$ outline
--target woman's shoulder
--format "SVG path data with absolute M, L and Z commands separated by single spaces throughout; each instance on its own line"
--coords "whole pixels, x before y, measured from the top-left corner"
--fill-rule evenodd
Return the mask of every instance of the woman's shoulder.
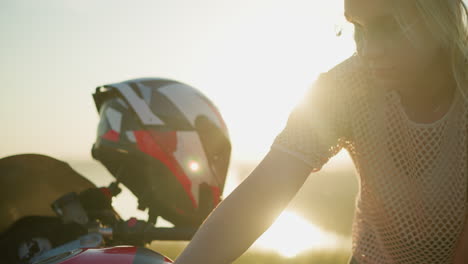
M 359 59 L 355 54 L 335 66 L 326 72 L 322 73 L 318 78 L 313 92 L 323 97 L 327 94 L 342 98 L 344 100 L 348 100 L 353 97 L 362 95 L 368 81 L 367 79 L 370 75 L 366 73 L 365 67 L 360 63 Z

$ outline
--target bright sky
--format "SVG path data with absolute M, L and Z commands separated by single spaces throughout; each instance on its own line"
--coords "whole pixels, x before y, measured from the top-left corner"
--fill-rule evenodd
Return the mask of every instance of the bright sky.
M 233 161 L 261 159 L 285 124 L 289 113 L 320 72 L 325 71 L 352 54 L 354 47 L 350 33 L 339 38 L 335 36 L 336 25 L 343 23 L 343 0 L 327 0 L 321 1 L 299 0 L 282 1 L 272 0 L 138 0 L 132 1 L 110 0 L 1 0 L 0 5 L 0 31 L 2 35 L 0 43 L 0 79 L 2 83 L 0 101 L 0 121 L 2 125 L 0 148 L 0 157 L 20 153 L 31 152 L 47 154 L 68 161 L 75 159 L 90 159 L 90 150 L 95 138 L 98 116 L 91 96 L 96 86 L 141 77 L 166 77 L 186 83 L 199 89 L 215 102 L 222 114 L 230 131 L 233 148 Z M 293 213 L 285 212 L 275 225 L 257 244 L 260 248 L 276 248 L 282 255 L 292 256 L 307 248 L 328 245 L 335 237 L 326 234 Z M 307 234 L 316 240 L 300 241 L 285 239 L 284 228 L 292 234 Z M 129 194 L 121 199 L 133 199 Z M 122 207 L 127 203 L 120 199 Z
M 86 159 L 90 157 L 90 149 L 94 140 L 98 118 L 91 95 L 96 86 L 138 77 L 165 77 L 182 81 L 199 89 L 214 101 L 224 117 L 230 131 L 233 148 L 233 158 L 237 160 L 258 160 L 267 152 L 274 138 L 284 125 L 290 111 L 320 72 L 325 71 L 351 54 L 354 48 L 350 36 L 335 37 L 335 25 L 342 22 L 343 0 L 312 1 L 308 0 L 277 1 L 273 0 L 196 0 L 146 0 L 128 1 L 106 0 L 49 0 L 45 1 L 1 0 L 0 5 L 0 30 L 2 37 L 0 44 L 0 79 L 2 83 L 0 102 L 0 120 L 2 124 L 2 141 L 0 145 L 0 157 L 17 153 L 32 152 L 48 154 L 56 157 Z

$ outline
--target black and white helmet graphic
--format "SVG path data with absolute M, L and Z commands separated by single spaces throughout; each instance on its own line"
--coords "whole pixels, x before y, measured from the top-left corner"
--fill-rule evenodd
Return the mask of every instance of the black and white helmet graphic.
M 223 119 L 215 105 L 197 89 L 173 80 L 152 78 L 130 80 L 98 87 L 93 97 L 100 116 L 97 138 L 92 150 L 93 157 L 101 162 L 117 180 L 129 188 L 139 200 L 140 208 L 149 208 L 150 214 L 161 216 L 177 226 L 198 226 L 212 209 L 220 202 L 230 159 L 231 147 L 228 131 Z

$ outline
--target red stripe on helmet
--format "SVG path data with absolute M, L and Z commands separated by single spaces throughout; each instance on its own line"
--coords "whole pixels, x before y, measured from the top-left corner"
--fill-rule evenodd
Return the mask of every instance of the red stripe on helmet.
M 167 153 L 172 153 L 176 151 L 177 145 L 177 138 L 176 131 L 165 132 L 149 131 L 148 131 L 152 137 L 161 148 Z
M 114 130 L 109 130 L 109 131 L 105 133 L 102 137 L 103 138 L 107 140 L 116 142 L 119 141 L 120 134 Z
M 213 200 L 213 207 L 215 207 L 219 204 L 220 200 L 221 192 L 220 193 L 220 188 L 216 186 L 210 186 L 212 192 Z
M 184 172 L 173 155 L 172 154 L 175 150 L 176 142 L 176 131 L 166 132 L 155 132 L 151 133 L 148 131 L 134 131 L 134 133 L 137 143 L 139 149 L 143 152 L 155 158 L 160 161 L 169 168 L 169 169 L 181 184 L 192 202 L 193 208 L 197 208 L 198 206 L 194 197 L 191 191 L 191 186 L 192 184 L 190 180 Z

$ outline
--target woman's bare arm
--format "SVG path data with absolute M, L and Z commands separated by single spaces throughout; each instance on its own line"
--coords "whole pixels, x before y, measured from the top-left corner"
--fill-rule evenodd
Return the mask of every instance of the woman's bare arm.
M 255 169 L 211 214 L 200 228 L 188 246 L 176 260 L 175 264 L 224 264 L 232 262 L 246 251 L 251 245 L 273 222 L 294 196 L 303 184 L 311 170 L 305 163 L 281 151 L 272 149 Z

